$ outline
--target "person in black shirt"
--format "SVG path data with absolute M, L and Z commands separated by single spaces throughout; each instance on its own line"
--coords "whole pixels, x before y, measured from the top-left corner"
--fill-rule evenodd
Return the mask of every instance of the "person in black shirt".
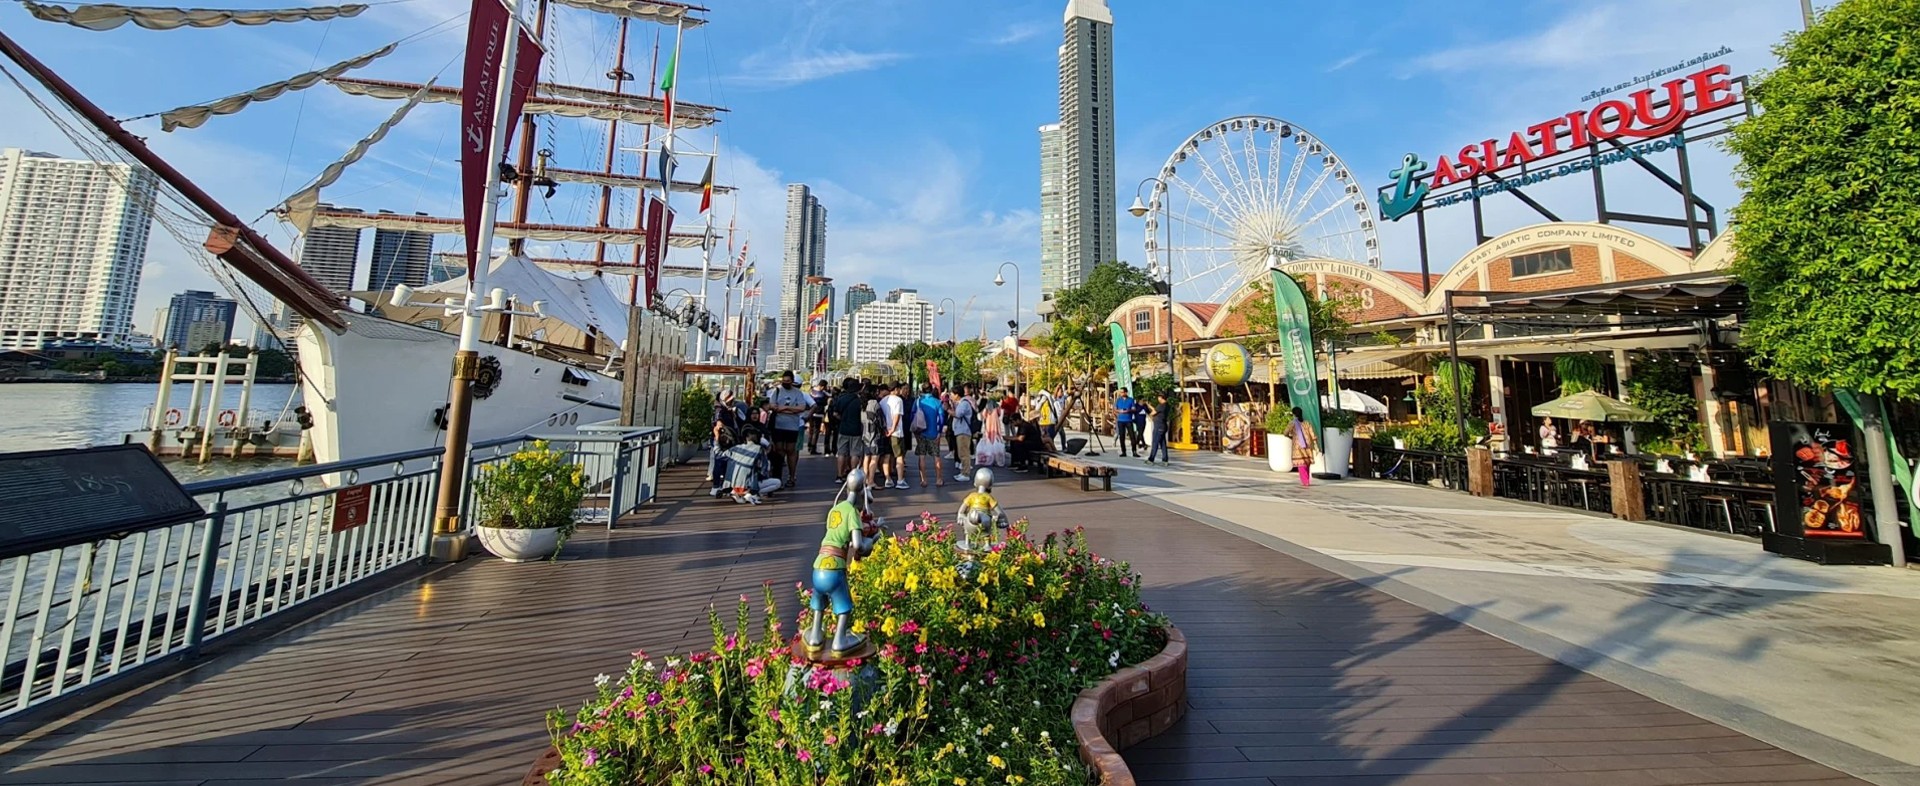
M 859 380 L 849 377 L 842 384 L 840 392 L 832 398 L 827 407 L 827 418 L 832 427 L 832 448 L 836 457 L 837 476 L 836 483 L 843 482 L 852 469 L 863 465 L 867 453 L 865 443 L 862 438 L 862 417 L 866 401 L 862 395 Z
M 1030 468 L 1036 455 L 1045 449 L 1046 439 L 1038 425 L 1034 422 L 1016 413 L 1010 416 L 1008 449 L 1011 456 L 1011 462 L 1016 471 L 1025 472 Z

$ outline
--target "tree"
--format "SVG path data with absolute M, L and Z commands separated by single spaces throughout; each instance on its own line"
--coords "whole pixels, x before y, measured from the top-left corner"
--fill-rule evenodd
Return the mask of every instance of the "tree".
M 1104 325 L 1114 310 L 1130 299 L 1157 292 L 1154 283 L 1145 270 L 1122 262 L 1112 261 L 1097 264 L 1088 274 L 1084 283 L 1055 292 L 1052 301 L 1056 311 L 1056 319 L 1074 319 L 1083 324 Z
M 282 350 L 269 348 L 256 351 L 256 377 L 273 378 L 290 376 L 295 373 L 294 363 L 291 357 Z
M 1757 366 L 1773 376 L 1803 384 L 1910 398 L 1920 397 L 1920 253 L 1920 119 L 1920 0 L 1841 0 L 1804 33 L 1792 34 L 1775 50 L 1783 66 L 1757 80 L 1748 95 L 1764 111 L 1734 128 L 1726 146 L 1738 156 L 1737 177 L 1746 194 L 1733 213 L 1736 225 L 1734 274 L 1749 287 L 1749 312 L 1741 331 Z
M 1318 291 L 1313 282 L 1295 277 L 1308 298 L 1309 322 L 1316 348 L 1329 340 L 1344 343 L 1351 322 L 1344 316 L 1360 307 L 1360 298 L 1343 284 L 1332 282 L 1324 292 Z M 1244 315 L 1246 329 L 1233 336 L 1260 337 L 1269 342 L 1278 342 L 1278 324 L 1271 281 L 1262 276 L 1251 283 L 1253 295 L 1234 306 L 1233 313 Z
M 913 375 L 916 380 L 926 381 L 925 365 L 927 361 L 932 360 L 940 372 L 943 385 L 950 387 L 968 382 L 976 382 L 981 379 L 980 366 L 981 347 L 978 341 L 970 340 L 956 344 L 929 344 L 925 341 L 899 345 L 889 352 L 889 360 L 899 363 Z

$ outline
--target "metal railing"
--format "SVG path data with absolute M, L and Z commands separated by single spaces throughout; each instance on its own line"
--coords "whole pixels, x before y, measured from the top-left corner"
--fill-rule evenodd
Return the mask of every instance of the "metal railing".
M 104 540 L 0 559 L 4 631 L 0 629 L 0 719 L 172 656 L 194 653 L 202 644 L 391 569 L 425 558 L 439 485 L 440 450 L 430 449 L 190 484 L 185 488 L 208 510 L 207 516 L 180 524 L 130 532 Z M 532 440 L 544 440 L 584 468 L 590 496 L 605 513 L 607 526 L 654 498 L 663 429 L 588 427 L 582 433 L 516 437 L 477 443 L 469 459 L 468 478 L 479 465 L 501 461 Z
M 1414 449 L 1400 449 L 1375 443 L 1370 447 L 1374 478 L 1427 485 L 1438 479 L 1443 487 L 1458 490 L 1466 488 L 1467 467 L 1464 455 L 1452 453 Z

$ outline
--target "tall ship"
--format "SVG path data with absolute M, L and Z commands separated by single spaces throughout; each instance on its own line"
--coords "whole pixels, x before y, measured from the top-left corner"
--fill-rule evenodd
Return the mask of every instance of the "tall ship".
M 686 36 L 706 23 L 707 8 L 657 0 L 472 0 L 472 10 L 358 56 L 205 102 L 154 114 L 163 133 L 184 133 L 301 91 L 330 88 L 359 100 L 391 102 L 395 111 L 268 212 L 291 231 L 303 253 L 364 231 L 415 242 L 415 265 L 430 237 L 465 238 L 458 250 L 433 255 L 427 267 L 447 272 L 441 277 L 383 275 L 379 258 L 368 289 L 320 280 L 309 258 L 296 261 L 205 192 L 43 63 L 6 38 L 4 52 L 54 99 L 27 95 L 94 160 L 132 161 L 153 169 L 165 185 L 160 225 L 189 248 L 259 324 L 273 327 L 295 351 L 313 458 L 327 462 L 418 450 L 443 443 L 449 416 L 450 364 L 459 345 L 463 309 L 481 312 L 468 438 L 475 442 L 629 417 L 631 423 L 661 425 L 675 421 L 687 352 L 730 359 L 748 354 L 751 336 L 721 342 L 724 319 L 708 307 L 717 284 L 720 314 L 752 308 L 744 242 L 736 252 L 731 227 L 716 228 L 714 198 L 732 190 L 713 182 L 719 147 L 713 128 L 726 109 L 676 99 Z M 313 25 L 391 10 L 392 4 L 231 10 L 26 2 L 22 6 L 37 19 L 102 32 L 130 24 L 149 30 Z M 348 188 L 340 181 L 398 129 L 424 120 L 448 125 L 446 114 L 419 111 L 431 103 L 456 106 L 460 125 L 413 134 L 452 139 L 431 166 L 458 164 L 460 193 L 424 200 L 416 188 Z M 403 47 L 458 30 L 465 22 L 462 85 L 442 84 L 448 70 L 423 81 L 374 80 L 357 74 Z M 554 46 L 609 53 L 604 87 L 561 83 L 541 61 Z M 594 215 L 591 221 L 556 219 L 553 200 L 560 195 Z M 588 138 L 605 144 L 585 161 L 560 162 L 556 148 L 583 149 Z M 504 150 L 478 138 L 499 126 L 487 114 L 506 120 Z M 424 203 L 453 205 L 449 215 L 422 214 L 409 208 Z M 643 37 L 654 41 L 642 68 Z

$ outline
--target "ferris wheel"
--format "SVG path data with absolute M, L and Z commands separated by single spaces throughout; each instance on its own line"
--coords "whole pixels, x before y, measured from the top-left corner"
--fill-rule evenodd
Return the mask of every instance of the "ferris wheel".
M 1191 136 L 1174 151 L 1154 179 L 1151 200 L 1143 212 L 1136 202 L 1135 215 L 1145 214 L 1148 257 L 1158 274 L 1168 279 L 1184 299 L 1222 302 L 1245 283 L 1264 274 L 1274 256 L 1281 260 L 1324 258 L 1381 266 L 1372 208 L 1348 167 L 1323 141 L 1287 121 L 1265 116 L 1240 116 L 1214 123 Z M 1167 237 L 1159 235 L 1164 222 Z

